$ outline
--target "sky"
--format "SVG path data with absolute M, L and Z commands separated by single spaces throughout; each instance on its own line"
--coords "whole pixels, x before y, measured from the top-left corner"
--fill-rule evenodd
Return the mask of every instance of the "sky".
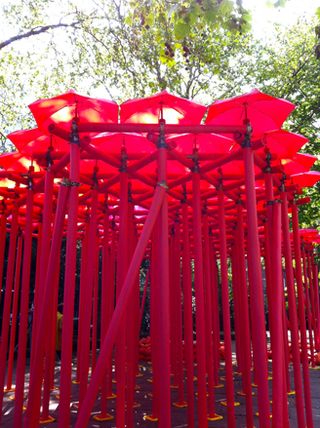
M 293 25 L 299 17 L 304 16 L 307 18 L 311 18 L 320 6 L 320 0 L 287 0 L 285 6 L 277 8 L 270 7 L 267 0 L 243 0 L 244 7 L 252 11 L 252 27 L 254 32 L 257 37 L 262 38 L 266 37 L 269 33 L 274 23 L 279 23 L 285 26 Z

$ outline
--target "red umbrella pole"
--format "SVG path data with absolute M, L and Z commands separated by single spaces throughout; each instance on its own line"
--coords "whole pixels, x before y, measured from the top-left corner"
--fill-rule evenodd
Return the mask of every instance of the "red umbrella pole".
M 14 269 L 16 257 L 16 249 L 18 233 L 18 214 L 17 207 L 15 207 L 12 215 L 10 237 L 8 259 L 6 278 L 4 305 L 2 320 L 0 352 L 0 403 L 2 406 L 4 391 L 4 385 L 6 369 L 7 353 L 10 319 L 14 273 Z
M 0 278 L 3 278 L 4 260 L 4 256 L 6 244 L 6 231 L 7 215 L 5 211 L 5 206 L 3 202 L 0 207 L 1 214 L 0 223 Z M 2 293 L 0 293 L 0 303 L 1 301 Z
M 13 305 L 11 321 L 10 338 L 9 352 L 8 359 L 7 379 L 6 390 L 9 391 L 12 389 L 12 377 L 14 357 L 15 344 L 18 306 L 20 290 L 21 270 L 22 246 L 22 238 L 20 235 L 18 239 L 17 250 L 16 262 L 15 271 L 14 285 L 13 298 Z
M 221 274 L 221 285 L 222 301 L 223 319 L 224 335 L 225 357 L 226 383 L 227 406 L 228 424 L 229 428 L 235 427 L 234 398 L 234 386 L 233 382 L 232 359 L 231 338 L 231 334 L 229 298 L 228 268 L 227 259 L 227 245 L 225 216 L 224 197 L 223 191 L 220 187 L 218 190 L 218 218 L 219 230 L 220 252 Z
M 27 189 L 26 214 L 26 224 L 24 234 L 23 261 L 22 274 L 21 294 L 20 317 L 19 331 L 18 352 L 16 375 L 15 403 L 14 410 L 14 428 L 20 428 L 22 425 L 22 416 L 24 396 L 24 383 L 25 377 L 26 355 L 27 341 L 28 325 L 29 303 L 30 278 L 32 243 L 32 222 L 33 200 L 33 189 Z
M 305 424 L 302 383 L 300 364 L 300 352 L 298 330 L 298 323 L 296 303 L 296 298 L 294 286 L 294 281 L 292 261 L 292 256 L 288 214 L 288 201 L 286 191 L 281 191 L 282 209 L 282 220 L 283 242 L 285 262 L 286 283 L 287 287 L 289 308 L 289 313 L 291 337 L 291 344 L 293 363 L 294 376 L 297 419 L 299 428 L 304 428 Z
M 193 346 L 193 326 L 192 303 L 192 287 L 191 274 L 190 251 L 189 235 L 188 214 L 188 207 L 185 200 L 182 206 L 183 236 L 183 246 L 182 263 L 183 275 L 182 279 L 183 289 L 184 313 L 184 343 L 187 379 L 187 400 L 188 406 L 187 410 L 188 420 L 188 428 L 194 428 L 194 385 Z
M 193 193 L 193 224 L 194 246 L 194 282 L 196 302 L 196 343 L 198 390 L 198 420 L 199 426 L 204 428 L 208 426 L 207 415 L 207 399 L 206 376 L 206 349 L 205 344 L 206 340 L 205 333 L 205 304 L 204 297 L 203 274 L 202 234 L 201 231 L 201 209 L 200 186 L 200 176 L 198 171 L 194 171 L 192 181 L 193 185 L 192 189 Z
M 239 282 L 239 299 L 241 303 L 242 326 L 243 328 L 243 371 L 242 375 L 243 379 L 243 388 L 246 395 L 246 418 L 247 428 L 253 428 L 252 390 L 251 383 L 251 345 L 250 324 L 249 313 L 248 294 L 246 274 L 245 246 L 244 237 L 244 231 L 243 206 L 240 200 L 237 207 L 237 232 L 235 245 L 236 247 L 236 254 L 238 266 Z
M 283 394 L 286 390 L 285 385 L 284 358 L 284 353 L 282 313 L 283 308 L 282 295 L 283 291 L 282 274 L 281 238 L 281 208 L 279 203 L 274 202 L 272 212 L 272 230 L 271 253 L 271 264 L 272 268 L 271 277 L 273 284 L 272 290 L 273 308 L 271 315 L 273 327 L 272 332 L 274 336 L 272 343 L 273 345 L 272 351 L 273 371 L 273 386 L 272 390 L 273 394 L 272 419 L 274 426 L 284 427 L 288 426 L 288 420 L 284 420 L 283 415 L 283 409 L 287 404 L 287 397 Z
M 298 297 L 298 310 L 300 326 L 301 348 L 301 352 L 303 371 L 305 404 L 306 412 L 306 419 L 308 428 L 313 428 L 312 407 L 310 387 L 310 379 L 308 361 L 307 339 L 306 330 L 305 307 L 304 302 L 305 298 L 303 290 L 301 256 L 301 245 L 299 232 L 298 213 L 298 208 L 296 204 L 292 204 L 292 218 L 293 238 L 295 259 L 296 269 L 295 268 Z
M 70 422 L 70 406 L 72 363 L 73 333 L 74 302 L 75 286 L 77 230 L 78 210 L 78 196 L 80 153 L 76 131 L 76 129 L 72 134 L 74 138 L 70 145 L 70 184 L 69 201 L 66 250 L 66 265 L 64 285 L 64 299 L 62 336 L 62 345 L 61 347 L 62 353 L 60 383 L 60 400 L 58 424 L 59 428 L 64 428 L 68 426 Z
M 162 362 L 155 368 L 158 372 L 159 380 L 159 390 L 161 394 L 161 399 L 159 403 L 159 428 L 166 428 L 171 426 L 170 368 L 170 352 L 169 337 L 170 333 L 169 310 L 169 259 L 168 236 L 168 206 L 167 193 L 165 193 L 157 221 L 158 235 L 158 252 L 157 279 L 156 286 L 154 289 L 156 306 L 156 314 L 157 318 L 156 327 L 160 330 L 155 334 L 159 339 L 158 348 L 161 351 L 158 357 Z M 159 139 L 158 148 L 158 179 L 159 185 L 166 188 L 167 178 L 167 150 L 161 134 Z
M 252 338 L 256 379 L 258 386 L 258 397 L 259 419 L 261 428 L 270 427 L 270 414 L 268 384 L 268 372 L 266 348 L 267 350 L 265 323 L 263 293 L 260 250 L 258 228 L 256 205 L 256 200 L 253 153 L 251 147 L 243 147 L 243 152 L 245 168 L 245 186 L 246 196 L 248 236 L 247 240 L 248 252 L 248 262 L 249 284 L 252 330 Z
M 100 386 L 108 369 L 106 362 L 110 359 L 113 346 L 115 342 L 123 317 L 125 310 L 130 299 L 132 290 L 135 285 L 136 277 L 139 271 L 140 265 L 157 217 L 165 196 L 165 188 L 159 184 L 156 190 L 152 204 L 142 232 L 131 261 L 118 301 L 111 320 L 107 334 L 101 346 L 100 354 L 94 371 L 76 423 L 75 428 L 86 428 L 90 417 L 90 413 L 93 406 Z
M 122 168 L 120 174 L 120 187 L 119 210 L 119 235 L 117 261 L 116 294 L 118 300 L 128 268 L 128 184 L 128 175 L 126 171 L 126 156 L 123 151 L 122 164 Z M 116 399 L 116 423 L 117 427 L 121 428 L 125 426 L 126 405 L 126 395 L 125 397 L 126 389 L 126 331 L 125 327 L 126 323 L 126 315 L 124 315 L 116 343 L 115 361 L 116 377 L 117 382 L 116 387 L 117 398 Z
M 43 297 L 43 303 L 39 317 L 40 322 L 37 331 L 37 335 L 34 339 L 35 345 L 34 363 L 31 367 L 29 394 L 26 422 L 26 427 L 33 428 L 39 421 L 42 378 L 43 372 L 38 373 L 39 367 L 43 368 L 43 361 L 45 352 L 46 336 L 46 330 L 48 327 L 49 313 L 48 309 L 52 303 L 54 290 L 51 283 L 55 280 L 56 268 L 58 260 L 59 249 L 61 245 L 64 219 L 66 208 L 66 202 L 69 190 L 69 187 L 62 185 L 59 192 L 57 205 L 57 209 L 53 233 L 53 238 L 49 257 L 46 281 L 44 285 L 45 293 Z

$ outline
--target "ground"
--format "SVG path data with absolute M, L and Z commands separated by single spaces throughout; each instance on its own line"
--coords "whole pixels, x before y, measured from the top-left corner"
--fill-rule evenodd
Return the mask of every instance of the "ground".
M 152 389 L 151 378 L 151 367 L 149 363 L 140 364 L 140 372 L 144 375 L 137 378 L 138 388 L 136 392 L 136 400 L 141 406 L 135 410 L 135 427 L 156 427 L 157 423 L 148 422 L 143 419 L 144 415 L 151 413 L 151 400 L 149 395 Z M 320 390 L 319 386 L 320 374 L 320 370 L 315 370 L 310 368 L 310 372 L 313 407 L 314 427 L 320 427 Z M 227 428 L 226 408 L 221 403 L 225 398 L 225 388 L 215 389 L 216 401 L 216 412 L 225 418 L 218 422 L 210 422 L 208 427 Z M 14 393 L 5 393 L 4 414 L 1 426 L 8 428 L 13 427 L 13 411 L 14 401 L 12 400 Z M 187 427 L 187 422 L 186 409 L 178 409 L 172 406 L 172 428 L 178 428 Z M 244 398 L 238 395 L 236 399 L 240 402 L 240 406 L 235 407 L 236 419 L 237 427 L 241 428 L 246 426 Z M 288 395 L 290 422 L 290 428 L 295 428 L 297 427 L 294 395 Z M 51 395 L 50 414 L 54 417 L 58 417 L 58 390 L 54 390 Z M 92 420 L 88 427 L 93 428 L 116 428 L 115 421 L 100 423 Z M 76 415 L 77 386 L 73 384 L 72 419 L 72 426 L 74 426 Z M 241 391 L 241 381 L 239 375 L 235 375 L 235 391 Z M 109 410 L 111 414 L 115 414 L 115 399 L 109 401 Z M 54 422 L 41 427 L 56 428 L 58 424 Z M 172 401 L 175 402 L 176 390 L 172 388 Z M 256 397 L 252 397 L 255 411 L 257 410 Z M 57 382 L 59 378 L 59 366 L 56 373 Z M 98 413 L 99 409 L 97 405 L 93 413 Z M 221 375 L 223 379 L 223 370 L 221 370 Z M 255 417 L 258 423 L 258 416 Z

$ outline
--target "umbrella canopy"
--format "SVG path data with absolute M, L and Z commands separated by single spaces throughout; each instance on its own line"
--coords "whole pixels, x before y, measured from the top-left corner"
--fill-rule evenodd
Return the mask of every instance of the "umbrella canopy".
M 281 162 L 281 166 L 283 170 L 283 172 L 287 175 L 291 175 L 309 171 L 310 169 L 314 164 L 317 160 L 317 157 L 312 155 L 306 154 L 298 153 L 290 159 L 282 159 Z
M 172 137 L 167 137 L 167 143 L 178 151 L 184 153 L 191 154 L 195 148 L 201 153 L 220 154 L 224 154 L 228 153 L 235 144 L 234 140 L 220 135 L 214 134 L 199 134 L 195 135 L 191 134 L 183 134 L 183 135 Z
M 63 154 L 69 152 L 69 147 L 68 143 L 64 140 L 58 137 L 51 135 L 47 135 L 37 128 L 29 130 L 21 130 L 13 132 L 7 135 L 7 138 L 15 145 L 19 152 L 25 155 L 30 156 L 36 157 L 45 155 L 49 150 L 52 156 L 56 157 Z
M 208 113 L 206 120 L 206 124 L 219 125 L 243 125 L 249 122 L 252 127 L 252 139 L 255 140 L 262 138 L 263 134 L 270 131 L 279 129 L 290 113 L 294 110 L 295 106 L 288 101 L 273 97 L 258 90 L 259 89 L 255 89 L 247 94 L 235 97 L 225 100 L 218 100 L 209 106 Z
M 304 173 L 296 174 L 291 176 L 291 181 L 295 184 L 302 188 L 305 187 L 311 187 L 315 185 L 316 183 L 320 181 L 320 172 L 316 171 L 309 171 Z
M 80 95 L 73 91 L 70 91 L 61 95 L 47 99 L 41 99 L 29 105 L 31 111 L 39 128 L 45 132 L 48 132 L 48 127 L 53 124 L 58 124 L 60 128 L 70 131 L 71 124 L 73 119 L 77 119 L 80 124 L 91 123 L 117 123 L 118 119 L 118 105 L 113 101 L 89 97 Z
M 11 171 L 19 173 L 26 173 L 31 165 L 31 163 L 34 167 L 34 171 L 36 172 L 40 171 L 40 167 L 37 164 L 33 163 L 31 158 L 29 158 L 18 152 L 13 152 L 8 154 L 4 154 L 0 156 L 0 167 L 8 171 Z
M 155 145 L 150 141 L 144 137 L 139 134 L 117 133 L 101 133 L 91 139 L 91 143 L 99 148 L 100 150 L 117 155 L 121 153 L 122 148 L 124 148 L 128 154 L 137 153 L 152 153 L 155 149 Z
M 272 131 L 267 133 L 263 135 L 262 140 L 265 149 L 268 149 L 271 153 L 276 155 L 280 158 L 291 158 L 308 142 L 307 138 L 301 135 L 284 130 L 280 130 Z
M 191 124 L 199 124 L 201 121 L 206 111 L 206 107 L 195 102 L 170 94 L 165 90 L 148 98 L 129 100 L 120 105 L 120 123 L 146 123 L 151 124 L 158 123 L 161 118 L 165 119 L 166 123 L 171 124 L 182 124 L 186 125 Z

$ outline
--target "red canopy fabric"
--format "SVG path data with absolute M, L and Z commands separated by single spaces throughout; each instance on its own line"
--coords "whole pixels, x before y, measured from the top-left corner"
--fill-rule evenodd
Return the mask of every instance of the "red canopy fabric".
M 32 163 L 31 159 L 25 156 L 18 152 L 11 152 L 13 153 L 4 154 L 0 156 L 0 167 L 8 171 L 13 171 L 19 173 L 26 173 Z M 35 163 L 33 163 L 34 168 L 35 172 L 40 171 L 40 167 Z
M 53 155 L 60 155 L 69 152 L 69 144 L 64 140 L 58 137 L 52 135 L 52 136 L 47 135 L 37 128 L 29 130 L 21 130 L 13 132 L 7 135 L 7 137 L 16 147 L 20 152 L 28 156 L 32 156 L 36 157 L 45 155 L 50 147 L 52 148 L 51 153 Z
M 167 143 L 173 146 L 177 151 L 188 154 L 192 153 L 195 147 L 200 153 L 221 154 L 227 154 L 236 143 L 232 139 L 216 134 L 199 134 L 195 135 L 191 134 L 184 134 L 179 136 L 169 137 L 167 139 Z
M 307 138 L 301 135 L 289 132 L 290 131 L 282 130 L 271 131 L 263 135 L 262 140 L 264 147 L 268 149 L 271 154 L 276 154 L 280 158 L 288 158 L 292 157 L 308 142 Z
M 279 129 L 290 113 L 294 110 L 295 106 L 288 101 L 273 97 L 258 90 L 259 89 L 255 89 L 247 94 L 235 97 L 225 100 L 218 100 L 209 106 L 208 113 L 206 120 L 206 124 L 219 125 L 244 125 L 249 121 L 253 129 L 252 135 L 252 139 L 256 140 L 262 137 L 264 133 Z
M 281 166 L 286 175 L 291 175 L 309 171 L 310 169 L 317 160 L 317 157 L 312 155 L 298 153 L 290 159 L 282 159 L 281 162 Z
M 31 111 L 39 128 L 47 133 L 49 125 L 54 124 L 70 132 L 71 123 L 74 118 L 78 119 L 79 123 L 118 123 L 118 105 L 113 101 L 89 97 L 80 95 L 73 91 L 68 92 L 49 99 L 41 99 L 29 105 Z
M 99 150 L 118 155 L 121 153 L 121 149 L 125 147 L 127 154 L 136 153 L 152 153 L 155 149 L 155 145 L 150 141 L 146 138 L 139 134 L 119 133 L 102 133 L 92 138 L 91 139 L 91 143 L 99 148 Z
M 135 99 L 124 102 L 120 107 L 120 123 L 146 123 L 151 124 L 158 123 L 162 115 L 167 124 L 182 124 L 186 125 L 191 124 L 199 124 L 201 121 L 206 111 L 206 107 L 195 102 L 170 94 L 165 90 L 150 97 L 139 99 Z
M 296 174 L 291 176 L 291 181 L 295 184 L 302 188 L 305 187 L 311 187 L 315 185 L 316 183 L 320 181 L 320 172 L 316 171 L 309 171 L 304 173 Z

